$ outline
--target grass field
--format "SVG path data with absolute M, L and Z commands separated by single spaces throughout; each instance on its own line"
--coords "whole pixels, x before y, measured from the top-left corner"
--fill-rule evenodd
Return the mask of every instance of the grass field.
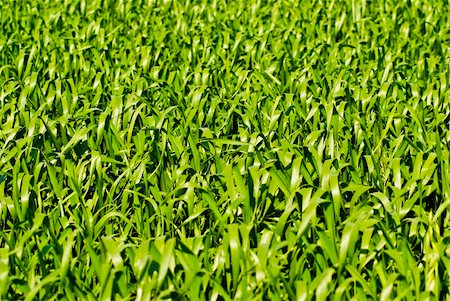
M 276 0 L 185 0 L 0 0 L 0 300 L 443 300 L 450 297 L 450 11 L 448 0 L 316 0 L 304 1 Z

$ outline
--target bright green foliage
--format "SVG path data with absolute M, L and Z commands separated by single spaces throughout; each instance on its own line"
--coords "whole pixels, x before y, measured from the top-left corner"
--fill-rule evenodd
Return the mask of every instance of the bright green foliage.
M 0 299 L 51 300 L 185 300 L 368 300 L 442 300 L 450 297 L 450 58 L 450 7 L 447 0 L 319 0 L 315 1 L 265 0 L 133 0 L 0 0 Z

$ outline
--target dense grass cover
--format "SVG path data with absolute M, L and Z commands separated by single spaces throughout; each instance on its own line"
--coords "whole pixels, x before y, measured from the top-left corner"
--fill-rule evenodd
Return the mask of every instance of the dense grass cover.
M 450 275 L 450 168 L 449 164 L 450 126 L 450 30 L 448 1 L 393 0 L 327 1 L 204 0 L 200 1 L 0 0 L 0 299 L 53 300 L 143 300 L 156 299 L 229 300 L 314 300 L 382 299 L 433 300 L 449 297 Z

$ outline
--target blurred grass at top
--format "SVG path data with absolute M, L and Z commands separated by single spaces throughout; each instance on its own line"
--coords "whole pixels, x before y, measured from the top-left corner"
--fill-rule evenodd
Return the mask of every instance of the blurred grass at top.
M 450 168 L 449 164 L 450 124 L 450 15 L 448 1 L 336 1 L 164 1 L 52 0 L 16 1 L 0 0 L 0 299 L 9 300 L 311 300 L 443 300 L 450 295 Z

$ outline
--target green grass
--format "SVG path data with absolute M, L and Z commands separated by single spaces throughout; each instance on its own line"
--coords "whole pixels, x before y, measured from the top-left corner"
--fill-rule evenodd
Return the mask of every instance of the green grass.
M 320 1 L 213 0 L 209 1 L 105 0 L 0 0 L 0 299 L 11 300 L 289 300 L 442 300 L 450 297 L 450 71 L 450 13 L 448 0 Z

